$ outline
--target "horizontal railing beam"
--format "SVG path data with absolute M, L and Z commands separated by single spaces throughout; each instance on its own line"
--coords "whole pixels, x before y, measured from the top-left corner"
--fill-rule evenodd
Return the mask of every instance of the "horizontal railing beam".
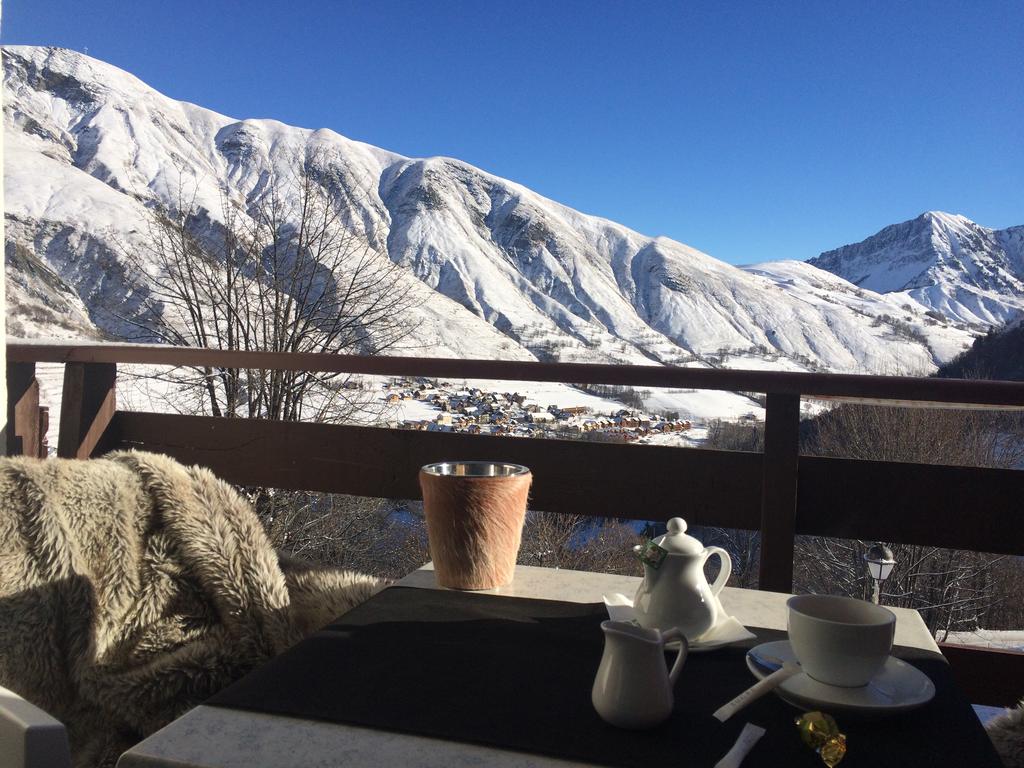
M 1024 471 L 802 456 L 800 462 L 796 530 L 798 534 L 916 544 L 1001 554 L 1024 555 Z
M 117 411 L 111 423 L 107 445 L 166 453 L 186 463 L 202 464 L 227 481 L 241 484 L 389 498 L 419 498 L 418 468 L 428 462 L 465 458 L 513 461 L 532 467 L 535 477 L 531 508 L 592 516 L 663 521 L 680 514 L 696 525 L 758 530 L 761 526 L 762 455 L 754 453 L 502 437 L 336 425 L 174 415 Z M 796 534 L 865 539 L 1024 555 L 1024 516 L 1015 513 L 1024 494 L 1024 471 L 800 457 L 798 502 L 795 526 Z
M 584 441 L 515 438 L 307 423 L 118 412 L 110 425 L 112 445 L 164 453 L 186 463 L 206 466 L 222 479 L 238 484 L 400 499 L 419 499 L 418 469 L 426 463 L 456 459 L 499 460 L 526 464 L 534 473 L 530 507 L 565 514 L 663 521 L 682 514 L 691 524 L 756 529 L 760 520 L 760 483 L 762 458 L 760 454 L 663 447 L 589 443 Z
M 990 706 L 1013 707 L 1021 701 L 1022 694 L 1021 685 L 1024 680 L 1024 654 L 1011 650 L 947 644 L 943 643 L 939 647 L 949 662 L 955 680 L 970 702 Z
M 392 376 L 422 376 L 460 380 L 468 379 L 580 383 L 758 392 L 856 400 L 865 399 L 899 406 L 925 402 L 1024 409 L 1024 383 L 1016 382 L 859 375 L 648 366 L 534 362 L 235 351 L 161 346 L 122 345 L 8 344 L 7 357 L 11 362 L 92 363 L 111 363 L 294 370 Z

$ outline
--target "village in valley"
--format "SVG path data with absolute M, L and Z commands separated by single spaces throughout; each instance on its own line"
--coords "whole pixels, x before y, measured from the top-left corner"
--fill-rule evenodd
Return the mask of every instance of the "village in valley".
M 627 443 L 664 442 L 664 436 L 684 436 L 693 428 L 690 421 L 679 419 L 677 414 L 656 416 L 606 400 L 593 399 L 595 405 L 574 405 L 545 403 L 535 393 L 489 391 L 464 383 L 460 385 L 423 378 L 397 377 L 382 384 L 384 405 L 389 409 L 388 426 L 401 429 L 544 438 L 581 439 Z M 602 402 L 607 409 L 598 406 Z

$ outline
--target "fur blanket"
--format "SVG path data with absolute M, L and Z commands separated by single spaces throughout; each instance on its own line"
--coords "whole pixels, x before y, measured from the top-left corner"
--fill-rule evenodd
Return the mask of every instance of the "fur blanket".
M 200 467 L 188 468 L 160 455 L 125 451 L 91 461 L 0 459 L 0 682 L 66 723 L 76 767 L 112 766 L 120 753 L 251 669 L 373 594 L 384 582 L 352 572 L 313 568 L 275 553 L 253 509 L 231 487 Z
M 1015 708 L 1009 709 L 987 723 L 986 728 L 991 739 L 1007 768 L 1024 768 L 1024 700 Z

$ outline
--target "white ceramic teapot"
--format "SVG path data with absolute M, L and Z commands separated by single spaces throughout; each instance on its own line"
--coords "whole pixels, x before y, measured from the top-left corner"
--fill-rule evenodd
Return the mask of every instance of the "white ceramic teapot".
M 677 627 L 692 642 L 706 632 L 719 621 L 721 611 L 717 596 L 729 578 L 732 566 L 730 555 L 721 547 L 704 547 L 700 541 L 686 534 L 686 522 L 679 517 L 669 520 L 667 533 L 646 546 L 639 545 L 633 548 L 644 563 L 645 576 L 634 598 L 635 619 L 642 627 L 666 630 Z M 703 569 L 709 557 L 717 554 L 721 559 L 721 568 L 713 584 L 709 585 Z

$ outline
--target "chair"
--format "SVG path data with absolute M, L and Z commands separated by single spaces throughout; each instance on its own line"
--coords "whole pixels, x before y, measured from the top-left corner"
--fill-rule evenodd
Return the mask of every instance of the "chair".
M 72 768 L 67 734 L 64 725 L 40 709 L 5 688 L 0 687 L 0 768 Z

